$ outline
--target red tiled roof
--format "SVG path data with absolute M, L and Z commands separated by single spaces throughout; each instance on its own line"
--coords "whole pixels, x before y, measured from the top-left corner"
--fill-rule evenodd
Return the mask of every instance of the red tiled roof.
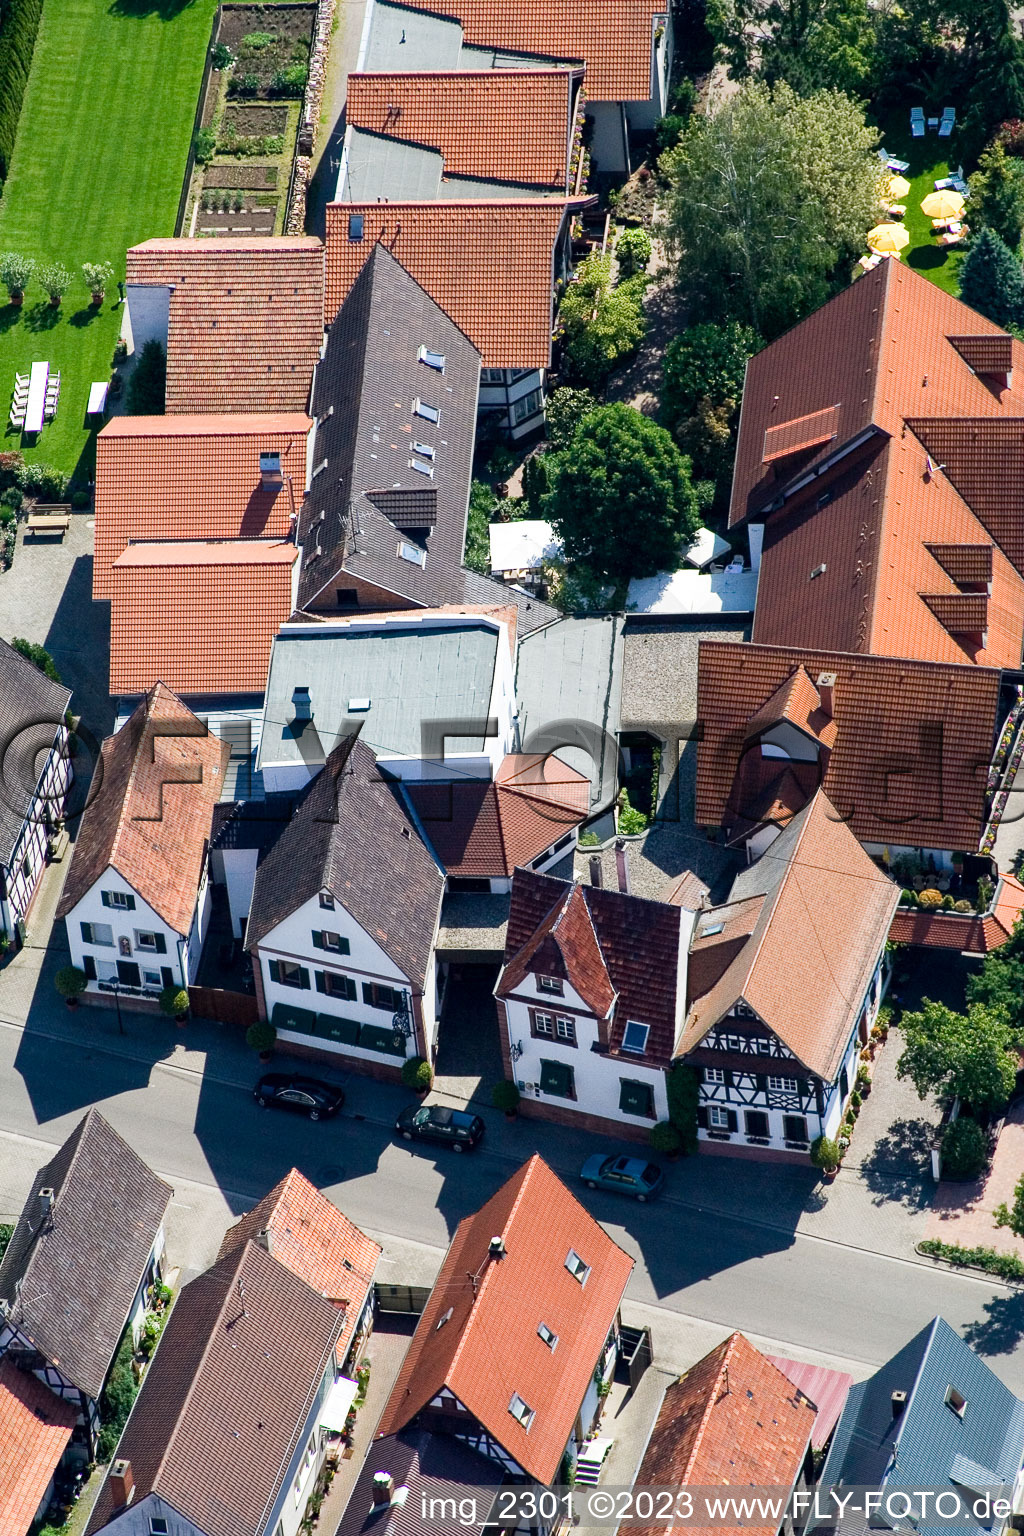
M 826 1444 L 841 1414 L 854 1379 L 849 1374 L 775 1355 L 767 1355 L 767 1359 L 815 1405 L 817 1413 L 811 1435 L 812 1448 L 819 1449 Z
M 929 543 L 925 547 L 955 585 L 961 586 L 978 585 L 987 585 L 991 582 L 993 573 L 993 546 L 987 543 L 949 544 Z
M 470 780 L 451 783 L 406 784 L 405 790 L 427 839 L 449 876 L 506 877 L 518 867 L 529 865 L 586 817 L 589 807 L 589 780 L 554 759 L 534 755 L 504 760 L 494 783 Z M 552 774 L 552 783 L 543 775 Z
M 349 74 L 346 104 L 346 124 L 437 149 L 443 154 L 445 174 L 540 185 L 566 192 L 570 143 L 570 111 L 575 74 L 565 69 L 522 70 L 517 69 L 441 73 Z
M 639 1485 L 791 1489 L 804 1463 L 816 1414 L 815 1405 L 739 1332 L 735 1332 L 668 1388 L 636 1480 Z M 730 1527 L 727 1522 L 712 1529 L 720 1536 L 776 1536 L 778 1525 Z M 657 1524 L 664 1536 L 711 1536 L 709 1529 L 669 1522 Z M 627 1534 L 653 1528 L 633 1524 L 622 1527 Z
M 113 565 L 110 684 L 112 694 L 129 695 L 145 692 L 158 680 L 180 694 L 261 693 L 265 687 L 273 638 L 292 613 L 293 568 L 299 552 L 292 542 L 233 540 L 221 542 L 147 543 L 129 544 Z
M 834 743 L 836 731 L 835 720 L 822 709 L 820 693 L 804 667 L 797 667 L 792 673 L 748 721 L 748 738 L 784 720 L 830 746 Z
M 323 245 L 317 238 L 277 237 L 270 239 L 153 239 L 128 250 L 126 260 L 127 283 L 170 287 L 166 390 L 167 413 L 305 411 L 308 405 L 312 375 L 323 340 Z
M 57 1465 L 70 1439 L 77 1417 L 75 1408 L 54 1394 L 36 1378 L 18 1369 L 9 1356 L 0 1361 L 0 1536 L 27 1536 Z
M 281 539 L 289 533 L 292 514 L 301 503 L 306 471 L 306 442 L 311 422 L 304 414 L 263 415 L 118 417 L 110 421 L 97 437 L 93 598 L 109 599 L 113 589 L 112 565 L 129 542 L 162 540 Z M 260 485 L 260 453 L 279 453 L 285 484 L 265 489 Z
M 265 1247 L 272 1256 L 345 1313 L 337 1348 L 338 1359 L 344 1362 L 369 1291 L 382 1250 L 294 1167 L 262 1201 L 227 1230 L 217 1260 L 251 1239 Z
M 661 23 L 668 8 L 666 0 L 602 0 L 599 5 L 580 4 L 578 0 L 402 0 L 417 9 L 453 16 L 462 23 L 467 44 L 586 62 L 588 98 L 594 101 L 646 101 L 650 99 L 653 37 L 656 22 Z
M 769 427 L 765 431 L 762 463 L 771 464 L 775 461 L 828 442 L 835 438 L 839 419 L 839 409 L 834 405 L 798 418 Z
M 707 827 L 749 819 L 752 806 L 739 770 L 758 766 L 754 753 L 746 750 L 750 717 L 799 665 L 813 677 L 823 670 L 837 673 L 833 704 L 837 735 L 821 783 L 833 803 L 860 840 L 969 851 L 976 850 L 986 822 L 985 787 L 999 704 L 1000 675 L 997 670 L 783 647 L 702 640 L 699 651 L 697 713 L 704 730 L 697 757 L 696 820 Z
M 104 741 L 94 779 L 94 794 L 84 812 L 68 875 L 57 908 L 57 919 L 64 919 L 109 867 L 113 867 L 174 931 L 182 935 L 189 933 L 214 807 L 219 799 L 231 745 L 207 733 L 194 714 L 161 682 L 143 699 L 121 730 Z
M 680 1053 L 692 1050 L 741 1000 L 766 1024 L 804 1066 L 828 1083 L 835 1077 L 884 946 L 899 897 L 898 887 L 874 863 L 821 790 L 751 868 L 738 875 L 732 891 L 743 910 L 744 927 L 754 918 L 746 943 L 734 949 L 732 930 L 708 934 L 732 916 L 731 903 L 707 911 L 698 923 L 693 948 L 726 946 L 728 962 L 719 980 L 704 995 L 696 996 L 696 977 L 691 978 L 690 1010 L 679 1044 Z M 753 899 L 759 894 L 764 898 L 754 914 Z
M 844 651 L 1017 668 L 1024 642 L 1024 535 L 1008 488 L 1024 470 L 1024 347 L 912 270 L 886 261 L 750 361 L 745 385 L 730 520 L 766 518 L 753 639 L 762 644 L 810 644 Z M 928 546 L 994 545 L 986 646 L 974 634 L 950 633 L 925 597 L 957 596 L 957 577 L 947 569 L 940 577 Z M 836 415 L 836 439 L 809 445 L 797 463 L 764 463 L 764 445 L 779 424 L 830 413 Z M 988 373 L 976 372 L 966 358 L 996 369 Z M 848 450 L 830 467 L 824 460 L 840 449 Z
M 553 1481 L 622 1298 L 634 1261 L 616 1245 L 538 1155 L 533 1155 L 476 1214 L 460 1222 L 378 1426 L 378 1436 L 396 1433 L 410 1423 L 445 1387 L 528 1474 L 546 1484 Z M 535 1415 L 528 1431 L 508 1410 L 516 1393 Z M 572 1249 L 591 1270 L 583 1286 L 565 1266 Z M 559 1337 L 553 1352 L 536 1332 L 542 1322 Z M 505 1252 L 500 1259 L 489 1258 L 489 1245 L 494 1236 L 502 1236 Z
M 550 367 L 553 306 L 553 253 L 568 211 L 579 203 L 554 199 L 550 201 L 328 204 L 327 217 L 325 317 L 331 323 L 378 239 L 463 331 L 481 353 L 484 367 L 545 368 Z M 363 219 L 362 239 L 349 240 L 349 220 L 356 215 Z
M 1024 909 L 1024 886 L 1011 875 L 1003 874 L 999 880 L 993 909 L 986 915 L 935 910 L 928 911 L 917 908 L 898 910 L 894 915 L 890 930 L 890 939 L 894 942 L 953 950 L 963 953 L 984 954 L 1000 947 L 1011 937 Z

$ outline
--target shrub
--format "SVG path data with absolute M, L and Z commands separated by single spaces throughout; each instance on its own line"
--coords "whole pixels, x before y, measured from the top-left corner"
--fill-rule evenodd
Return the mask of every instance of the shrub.
M 267 32 L 258 31 L 248 34 L 243 37 L 241 46 L 249 52 L 259 52 L 271 46 L 275 41 L 275 35 Z
M 112 1458 L 138 1391 L 132 1365 L 134 1349 L 132 1335 L 129 1328 L 120 1344 L 100 1399 L 100 1414 L 102 1426 L 97 1444 L 97 1458 L 101 1461 L 108 1461 Z
M 7 252 L 0 255 L 0 280 L 7 289 L 10 296 L 24 291 L 35 270 L 35 261 L 16 252 Z
M 16 473 L 16 482 L 25 495 L 34 495 L 45 501 L 61 501 L 66 493 L 70 477 L 65 473 L 43 462 L 35 462 L 22 466 Z
M 905 888 L 901 892 L 900 900 L 902 904 L 907 905 L 916 904 L 915 897 L 915 893 L 910 890 Z
M 112 367 L 118 367 L 126 361 L 128 353 L 127 343 L 124 338 L 119 338 L 115 345 L 112 357 Z
M 596 397 L 590 390 L 584 388 L 576 389 L 562 385 L 551 393 L 546 406 L 546 431 L 549 444 L 552 450 L 560 450 L 568 447 L 581 419 L 599 403 Z
M 491 1097 L 494 1107 L 506 1113 L 510 1113 L 518 1109 L 521 1098 L 520 1092 L 515 1083 L 506 1080 L 502 1080 L 493 1085 Z
M 162 1012 L 169 1017 L 180 1017 L 186 1014 L 189 1008 L 189 999 L 187 990 L 170 984 L 161 991 L 159 1003 Z
M 621 271 L 627 278 L 645 270 L 650 260 L 652 249 L 651 237 L 643 228 L 626 228 L 619 233 L 615 247 L 615 252 Z
M 973 910 L 972 905 L 969 900 L 963 899 L 955 901 L 953 910 L 960 913 L 968 913 Z
M 93 292 L 98 292 L 106 289 L 114 277 L 114 268 L 110 262 L 103 262 L 95 263 L 87 262 L 82 264 L 82 272 L 85 285 Z
M 919 906 L 926 908 L 936 908 L 941 906 L 942 902 L 942 893 L 937 890 L 929 888 L 920 892 L 919 897 Z
M 217 146 L 221 153 L 245 157 L 272 156 L 282 153 L 284 146 L 284 135 L 255 135 L 237 136 L 229 133 L 224 135 Z
M 195 161 L 201 165 L 206 165 L 212 160 L 216 147 L 216 132 L 209 127 L 200 129 L 196 136 L 195 145 Z
M 231 86 L 233 94 L 244 96 L 255 96 L 259 93 L 261 86 L 260 76 L 254 72 L 248 72 L 239 78 L 233 80 Z
M 665 115 L 656 121 L 654 130 L 656 149 L 658 155 L 672 149 L 677 145 L 685 130 L 687 121 L 686 117 L 678 113 L 673 112 Z
M 60 300 L 73 284 L 72 274 L 60 262 L 54 262 L 37 267 L 35 275 L 44 291 L 52 301 Z
M 419 1091 L 429 1090 L 433 1080 L 433 1073 L 430 1064 L 422 1056 L 415 1056 L 404 1060 L 401 1069 L 401 1081 L 405 1087 Z
M 271 90 L 273 94 L 284 97 L 301 98 L 305 89 L 308 71 L 306 65 L 297 63 L 286 67 L 276 72 L 273 76 L 271 82 Z
M 271 1051 L 276 1043 L 277 1033 L 276 1029 L 268 1020 L 257 1020 L 246 1030 L 246 1043 L 252 1049 L 262 1055 Z
M 942 899 L 941 906 L 943 910 L 953 910 L 955 905 L 953 896 L 949 894 L 945 894 Z
M 980 1124 L 962 1114 L 958 1119 L 950 1123 L 943 1134 L 941 1146 L 942 1172 L 949 1177 L 966 1179 L 977 1177 L 986 1165 L 988 1156 L 987 1140 Z
M 652 1149 L 658 1152 L 670 1155 L 677 1153 L 682 1150 L 683 1138 L 676 1126 L 670 1121 L 662 1121 L 653 1126 L 649 1134 L 649 1142 Z
M 22 637 L 15 637 L 11 642 L 13 649 L 30 662 L 48 678 L 54 682 L 60 684 L 61 678 L 49 653 L 40 645 Z
M 42 0 L 9 0 L 3 7 L 0 29 L 0 182 L 8 176 L 17 127 L 42 11 Z
M 1014 1254 L 1000 1253 L 993 1249 L 984 1247 L 970 1248 L 945 1243 L 935 1239 L 927 1239 L 917 1243 L 918 1252 L 942 1259 L 954 1265 L 978 1267 L 1005 1280 L 1024 1280 L 1024 1262 Z
M 233 62 L 233 56 L 228 45 L 219 41 L 213 48 L 211 56 L 211 63 L 214 70 L 222 71 L 230 67 Z
M 1014 1194 L 1014 1200 L 1012 1208 L 1008 1207 L 1006 1202 L 1001 1202 L 994 1212 L 996 1226 L 1001 1227 L 1008 1227 L 1016 1236 L 1024 1236 L 1024 1175 L 1015 1183 Z
M 165 408 L 166 354 L 163 345 L 154 339 L 145 343 L 132 371 L 127 387 L 126 402 L 126 413 L 134 415 L 148 415 L 163 414 Z
M 78 489 L 71 494 L 71 505 L 74 510 L 86 510 L 90 505 L 90 497 L 88 491 L 82 489 Z
M 628 793 L 624 788 L 619 797 L 617 824 L 619 833 L 626 836 L 637 835 L 646 831 L 648 826 L 648 818 L 630 803 Z
M 20 511 L 23 501 L 23 494 L 19 488 L 11 487 L 0 493 L 0 506 L 15 513 Z
M 583 847 L 595 847 L 599 846 L 601 840 L 596 832 L 592 829 L 588 829 L 579 833 L 577 838 L 578 846 Z
M 88 979 L 82 970 L 72 965 L 67 965 L 58 970 L 54 979 L 55 988 L 62 997 L 69 1000 L 75 1000 L 86 990 Z
M 826 1172 L 832 1171 L 838 1167 L 841 1160 L 840 1149 L 835 1140 L 822 1135 L 812 1142 L 810 1149 L 810 1158 L 812 1165 Z
M 858 1089 L 854 1089 L 850 1096 L 850 1104 L 852 1108 L 859 1111 L 863 1102 L 863 1098 L 861 1093 Z
M 700 1085 L 696 1069 L 684 1063 L 678 1063 L 667 1073 L 666 1086 L 670 1121 L 682 1137 L 682 1150 L 686 1156 L 696 1152 L 698 1144 L 697 1127 L 697 1112 L 700 1094 Z

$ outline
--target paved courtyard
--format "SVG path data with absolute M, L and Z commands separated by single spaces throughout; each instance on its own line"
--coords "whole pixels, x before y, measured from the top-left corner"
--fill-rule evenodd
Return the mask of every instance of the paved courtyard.
M 973 1181 L 942 1183 L 936 1191 L 926 1232 L 928 1238 L 966 1247 L 989 1247 L 1001 1252 L 1012 1253 L 1024 1260 L 1024 1242 L 1007 1229 L 995 1226 L 993 1212 L 1000 1202 L 1012 1207 L 1015 1184 L 1024 1172 L 1024 1102 L 1017 1102 L 1008 1114 L 987 1176 Z

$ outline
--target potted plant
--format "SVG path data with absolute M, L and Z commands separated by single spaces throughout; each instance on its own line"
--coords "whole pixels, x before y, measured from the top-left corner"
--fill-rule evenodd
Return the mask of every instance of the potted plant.
M 48 298 L 51 307 L 59 307 L 64 295 L 72 285 L 72 275 L 59 261 L 36 268 L 36 276 Z
M 68 965 L 61 968 L 56 974 L 54 982 L 57 991 L 65 1000 L 68 1007 L 74 1009 L 78 1004 L 78 999 L 86 989 L 88 983 L 88 979 L 84 971 L 72 965 Z
M 247 1028 L 246 1037 L 246 1043 L 257 1052 L 261 1062 L 268 1062 L 271 1058 L 277 1036 L 276 1028 L 267 1020 L 258 1020 Z
M 521 1099 L 520 1091 L 514 1083 L 506 1080 L 502 1080 L 495 1084 L 492 1090 L 492 1102 L 495 1108 L 501 1110 L 508 1119 L 515 1119 Z
M 170 984 L 162 990 L 159 1000 L 159 1006 L 164 1014 L 174 1018 L 179 1027 L 183 1027 L 187 1019 L 189 1004 L 188 990 Z
M 829 1179 L 834 1178 L 838 1170 L 841 1160 L 841 1150 L 836 1141 L 824 1135 L 820 1135 L 812 1143 L 810 1149 L 810 1158 L 812 1165 L 819 1169 Z
M 33 260 L 16 252 L 7 252 L 0 256 L 0 280 L 7 289 L 11 305 L 22 306 L 25 289 L 35 270 L 35 264 Z
M 112 264 L 108 262 L 94 263 L 85 262 L 82 266 L 83 277 L 87 286 L 91 292 L 91 304 L 98 307 L 103 302 L 107 285 L 113 280 L 114 270 Z
M 416 1091 L 421 1096 L 425 1096 L 432 1084 L 433 1074 L 430 1064 L 421 1056 L 416 1056 L 405 1059 L 401 1069 L 401 1078 L 403 1085 Z
M 649 1134 L 649 1142 L 653 1150 L 664 1154 L 673 1159 L 678 1156 L 682 1148 L 682 1137 L 678 1129 L 669 1121 L 662 1121 L 653 1126 Z

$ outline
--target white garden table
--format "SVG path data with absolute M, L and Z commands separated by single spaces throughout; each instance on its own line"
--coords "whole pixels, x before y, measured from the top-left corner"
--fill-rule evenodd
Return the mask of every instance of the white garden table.
M 32 363 L 24 429 L 25 433 L 38 433 L 43 427 L 47 384 L 49 372 L 49 363 L 44 361 Z

